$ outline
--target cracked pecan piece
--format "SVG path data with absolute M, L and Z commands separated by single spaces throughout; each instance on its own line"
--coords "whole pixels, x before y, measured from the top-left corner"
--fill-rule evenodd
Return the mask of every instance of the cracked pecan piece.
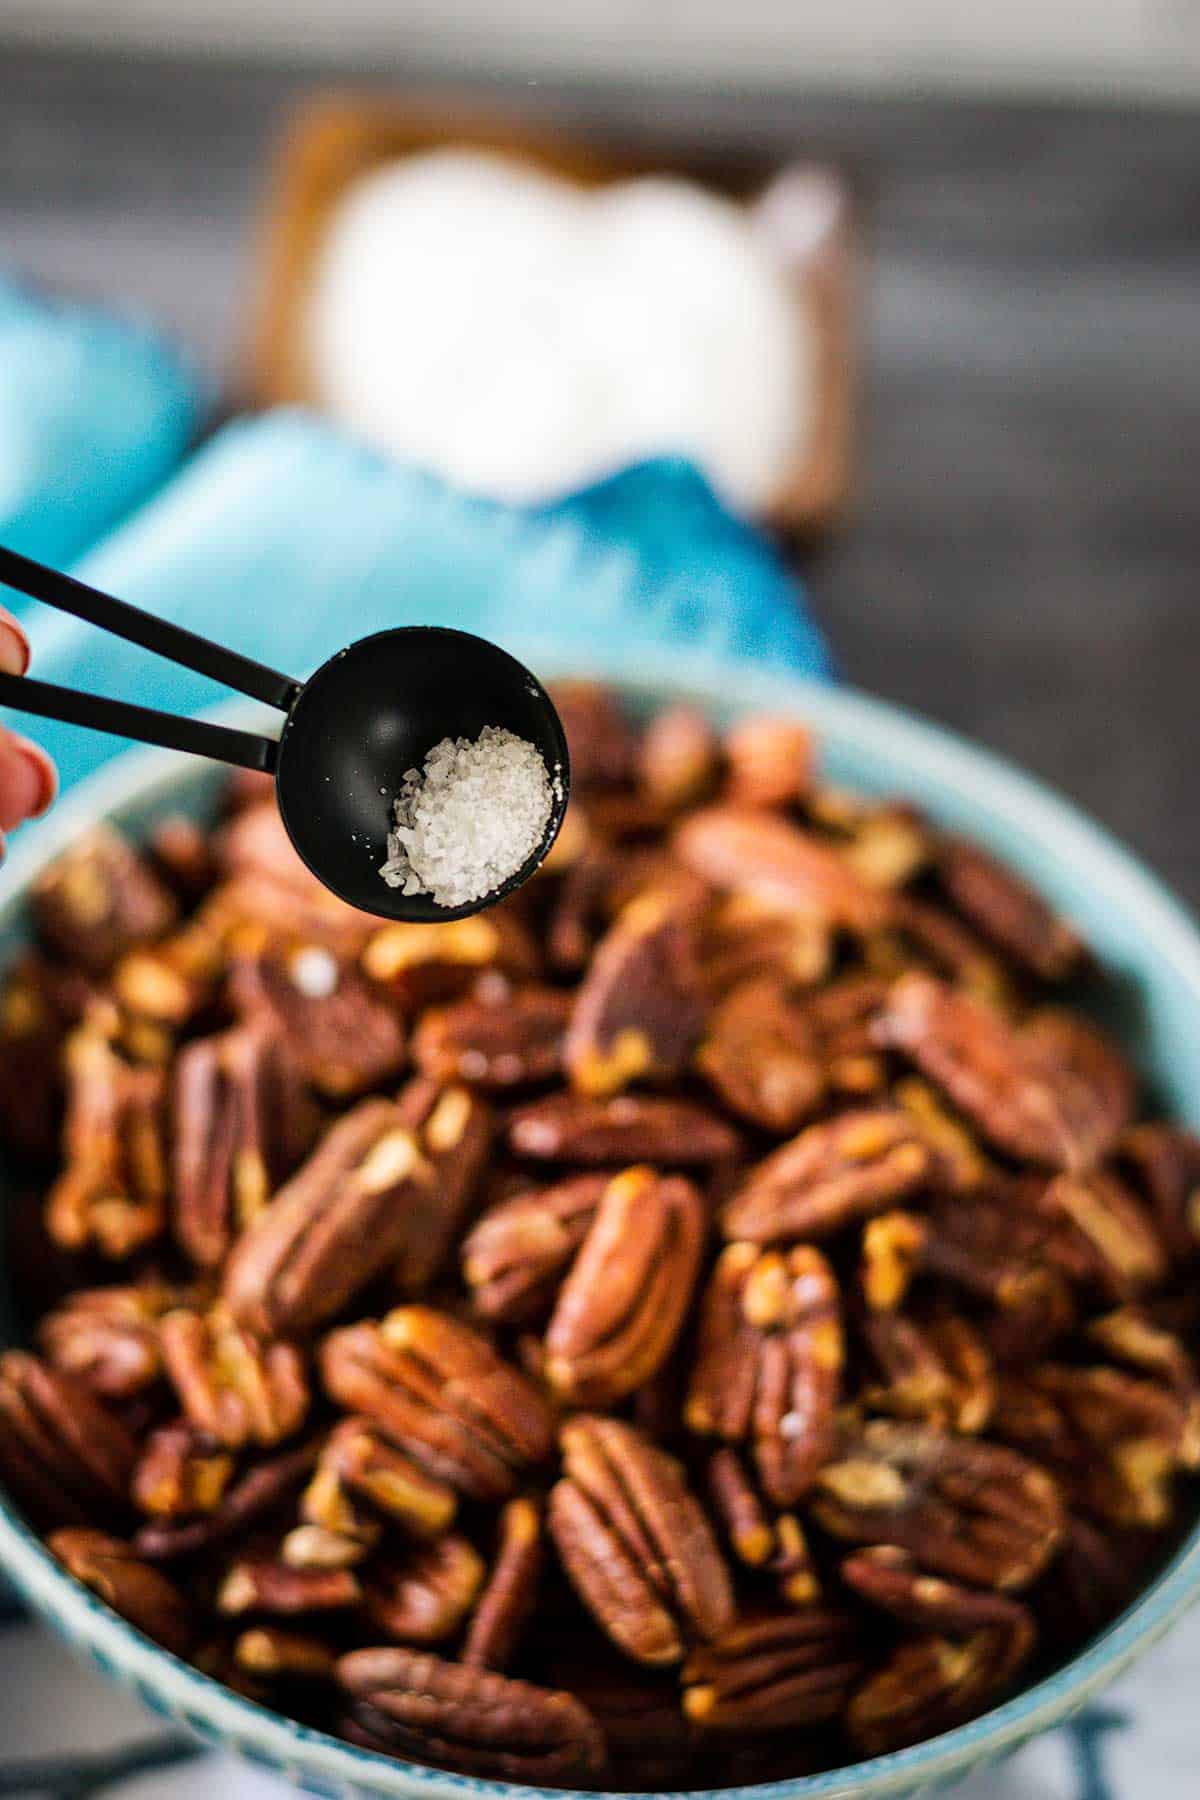
M 490 1107 L 461 1082 L 446 1086 L 426 1077 L 417 1077 L 402 1091 L 397 1104 L 401 1122 L 413 1132 L 422 1162 L 429 1172 L 428 1180 L 414 1184 L 406 1197 L 402 1238 L 397 1259 L 396 1280 L 402 1294 L 422 1294 L 442 1270 L 472 1208 L 492 1143 L 494 1122 Z
M 182 1249 L 200 1269 L 219 1268 L 235 1238 L 261 1215 L 279 1184 L 294 1171 L 316 1136 L 317 1120 L 299 1065 L 287 1043 L 274 1029 L 261 1026 L 243 1026 L 185 1046 L 175 1062 L 172 1085 L 173 1139 L 171 1156 L 174 1234 Z
M 216 938 L 227 961 L 237 957 L 256 957 L 271 943 L 286 940 L 322 944 L 340 957 L 358 954 L 378 921 L 340 901 L 300 864 L 303 880 L 292 880 L 292 871 L 274 867 L 258 868 L 251 865 L 231 876 L 208 894 L 192 921 Z M 269 809 L 274 818 L 273 830 L 284 831 L 274 803 Z M 298 865 L 299 861 L 288 842 L 286 854 Z
M 712 888 L 678 860 L 665 844 L 652 843 L 626 845 L 611 855 L 609 883 L 602 896 L 604 915 L 610 923 L 632 902 L 654 896 L 669 904 L 680 917 L 699 920 L 714 899 Z
M 782 1598 L 792 1606 L 808 1606 L 820 1597 L 820 1583 L 802 1526 L 794 1513 L 777 1511 L 760 1493 L 737 1451 L 727 1446 L 715 1452 L 707 1465 L 708 1489 L 713 1508 L 738 1562 L 748 1569 L 770 1573 L 775 1579 Z
M 986 1429 L 995 1401 L 994 1363 L 989 1348 L 971 1324 L 958 1314 L 947 1312 L 920 1319 L 888 1309 L 868 1314 L 860 1323 L 861 1334 L 883 1381 L 864 1388 L 861 1397 L 867 1409 L 914 1420 L 974 1436 Z
M 1022 1181 L 996 1175 L 968 1196 L 953 1195 L 934 1198 L 916 1230 L 908 1226 L 911 1266 L 961 1290 L 973 1300 L 985 1302 L 993 1311 L 978 1320 L 995 1355 L 1004 1362 L 1038 1356 L 1075 1324 L 1076 1310 L 1063 1268 L 1062 1236 L 1038 1205 L 1045 1184 L 1037 1177 L 1028 1196 Z
M 1193 1420 L 1200 1400 L 1200 1381 L 1195 1360 L 1178 1333 L 1161 1324 L 1140 1306 L 1125 1305 L 1089 1321 L 1085 1329 L 1087 1338 L 1115 1361 L 1164 1384 L 1189 1410 L 1189 1418 Z M 1195 1434 L 1195 1422 L 1189 1425 L 1189 1438 Z
M 631 787 L 596 791 L 586 797 L 588 825 L 597 842 L 609 846 L 625 855 L 637 855 L 639 851 L 648 850 L 653 855 L 657 854 L 656 841 L 669 815 L 668 809 L 646 791 Z
M 456 1533 L 448 1532 L 429 1542 L 412 1547 L 401 1561 L 375 1562 L 364 1582 L 366 1611 L 372 1623 L 387 1640 L 416 1645 L 434 1645 L 454 1636 L 472 1609 L 487 1576 L 484 1562 L 469 1540 Z
M 1030 1285 L 1016 1302 L 979 1317 L 978 1326 L 997 1367 L 1020 1366 L 1039 1361 L 1067 1339 L 1079 1322 L 1078 1308 L 1072 1291 L 1053 1269 L 1042 1270 L 1037 1285 Z
M 1072 1513 L 1068 1517 L 1062 1548 L 1033 1594 L 1042 1635 L 1058 1648 L 1076 1647 L 1123 1611 L 1141 1581 L 1149 1547 L 1145 1532 L 1106 1527 Z
M 561 1068 L 563 1042 L 572 1008 L 571 997 L 552 988 L 528 987 L 510 995 L 503 991 L 495 1000 L 470 996 L 448 1007 L 426 1010 L 413 1036 L 412 1050 L 415 1063 L 422 1073 L 440 1082 L 461 1080 L 488 1091 L 501 1092 L 550 1080 Z
M 877 1215 L 864 1226 L 858 1280 L 862 1300 L 869 1313 L 889 1313 L 901 1306 L 906 1298 L 913 1280 L 922 1268 L 928 1241 L 929 1227 L 924 1217 L 898 1209 Z
M 173 897 L 147 864 L 117 832 L 106 826 L 90 831 L 44 871 L 33 884 L 31 899 L 35 926 L 42 941 L 60 958 L 94 975 L 104 975 L 126 950 L 166 935 L 179 914 Z
M 1004 1594 L 966 1587 L 926 1573 L 908 1552 L 893 1545 L 877 1545 L 844 1558 L 840 1566 L 841 1578 L 856 1594 L 901 1621 L 921 1629 L 968 1637 L 981 1629 L 1005 1628 L 1032 1642 L 1034 1627 L 1028 1606 Z
M 548 1410 L 533 1386 L 470 1328 L 431 1308 L 414 1306 L 396 1309 L 379 1324 L 362 1323 L 331 1332 L 321 1347 L 320 1362 L 325 1387 L 337 1403 L 372 1420 L 384 1434 L 433 1474 L 467 1497 L 490 1502 L 511 1496 L 524 1472 L 547 1459 L 553 1444 Z
M 1057 1007 L 1045 1007 L 1033 1013 L 1022 1028 L 1022 1037 L 1037 1069 L 1058 1086 L 1062 1111 L 1067 1123 L 1068 1142 L 1078 1157 L 1072 1168 L 1089 1166 L 1108 1153 L 1132 1121 L 1137 1102 L 1137 1077 L 1126 1055 L 1107 1033 L 1082 1015 Z
M 977 846 L 956 837 L 942 842 L 937 857 L 937 877 L 956 908 L 971 924 L 1023 970 L 1046 982 L 1061 982 L 1080 972 L 1088 957 L 1081 937 L 1029 884 Z
M 298 1431 L 307 1417 L 310 1397 L 304 1357 L 294 1345 L 281 1340 L 263 1341 L 236 1323 L 224 1307 L 219 1305 L 204 1313 L 181 1307 L 166 1314 L 159 1328 L 164 1368 L 188 1420 L 199 1431 L 232 1450 L 252 1444 L 268 1449 Z
M 112 1260 L 125 1259 L 159 1236 L 165 1223 L 167 1176 L 164 1130 L 165 1079 L 161 1071 L 133 1067 L 117 1056 L 105 1038 L 85 1025 L 73 1034 L 64 1053 L 69 1092 L 63 1142 L 66 1166 L 46 1197 L 46 1226 L 53 1241 L 66 1250 L 93 1247 Z
M 457 1503 L 453 1488 L 429 1474 L 422 1466 L 383 1437 L 367 1419 L 350 1417 L 342 1420 L 332 1432 L 323 1451 L 318 1471 L 328 1469 L 348 1492 L 368 1502 L 378 1513 L 401 1526 L 408 1535 L 420 1539 L 435 1539 L 448 1529 L 454 1519 Z
M 901 1113 L 882 1108 L 854 1110 L 809 1127 L 750 1171 L 723 1210 L 721 1224 L 726 1237 L 768 1244 L 828 1235 L 885 1209 L 931 1185 L 937 1173 L 936 1159 L 913 1122 Z
M 810 729 L 800 721 L 782 716 L 754 715 L 737 722 L 725 733 L 722 745 L 726 762 L 726 799 L 735 807 L 782 809 L 797 805 L 810 794 L 816 771 L 816 749 Z
M 90 1528 L 70 1527 L 53 1532 L 46 1545 L 74 1578 L 96 1594 L 124 1619 L 178 1657 L 186 1656 L 194 1638 L 190 1608 L 179 1590 L 161 1572 L 137 1557 L 129 1543 Z
M 138 1509 L 151 1518 L 168 1519 L 188 1518 L 216 1511 L 234 1473 L 234 1458 L 224 1446 L 183 1419 L 154 1430 L 143 1445 L 131 1481 L 131 1496 Z
M 679 911 L 671 895 L 652 890 L 627 904 L 600 942 L 575 997 L 562 1055 L 570 1083 L 579 1094 L 607 1098 L 636 1080 L 663 1080 L 681 1072 L 702 1026 L 704 1011 L 696 966 L 693 929 L 690 920 Z
M 539 1687 L 486 1670 L 443 1661 L 423 1652 L 394 1648 L 370 1648 L 350 1652 L 338 1659 L 337 1677 L 352 1704 L 352 1740 L 391 1755 L 412 1756 L 460 1770 L 524 1782 L 560 1784 L 597 1775 L 604 1765 L 605 1747 L 600 1728 L 581 1702 L 564 1692 Z
M 39 1346 L 52 1366 L 80 1380 L 100 1398 L 112 1401 L 127 1400 L 151 1387 L 162 1373 L 159 1325 L 163 1315 L 183 1299 L 179 1290 L 150 1278 L 135 1285 L 75 1291 L 41 1321 L 37 1334 Z
M 1032 1624 L 1009 1628 L 1004 1626 L 982 1629 L 959 1643 L 932 1633 L 901 1642 L 853 1696 L 847 1709 L 846 1726 L 853 1743 L 866 1756 L 880 1755 L 942 1732 L 978 1714 L 1007 1689 L 1032 1651 L 1034 1636 Z
M 690 1655 L 683 1669 L 683 1710 L 693 1725 L 706 1732 L 756 1734 L 805 1730 L 839 1717 L 866 1666 L 861 1627 L 850 1613 L 824 1607 L 810 1607 L 800 1611 L 743 1620 Z
M 706 1230 L 705 1208 L 697 1189 L 683 1177 L 663 1177 L 642 1165 L 622 1172 L 605 1185 L 586 1236 L 560 1291 L 544 1338 L 544 1376 L 554 1393 L 566 1404 L 587 1406 L 614 1405 L 650 1379 L 664 1363 L 681 1329 L 697 1278 Z
M 607 1745 L 606 1786 L 615 1791 L 680 1791 L 697 1786 L 695 1763 L 696 1734 L 682 1713 L 675 1683 L 645 1679 L 645 1671 L 621 1660 L 615 1652 L 606 1657 L 598 1646 L 590 1642 L 582 1652 L 570 1657 L 565 1669 L 562 1646 L 554 1659 L 555 1677 L 585 1705 L 598 1722 Z M 712 1776 L 711 1755 L 706 1759 L 705 1778 Z
M 1150 1206 L 1161 1239 L 1173 1260 L 1185 1264 L 1194 1259 L 1200 1247 L 1200 1136 L 1160 1122 L 1132 1126 L 1119 1141 L 1114 1152 L 1118 1168 Z
M 1046 1565 L 1061 1540 L 1064 1512 L 1058 1486 L 1046 1471 L 1020 1454 L 982 1441 L 955 1438 L 932 1428 L 875 1420 L 848 1439 L 839 1458 L 820 1470 L 810 1505 L 814 1519 L 833 1536 L 864 1545 L 886 1543 L 909 1551 L 926 1571 L 968 1584 L 1014 1592 L 1028 1585 Z
M 498 971 L 517 983 L 532 981 L 538 976 L 540 960 L 535 942 L 511 906 L 501 905 L 466 918 L 425 924 L 392 923 L 374 931 L 362 952 L 361 965 L 368 978 L 384 987 L 406 1015 L 415 1014 L 430 1005 L 460 999 L 485 971 Z
M 330 1570 L 355 1568 L 366 1561 L 376 1548 L 382 1535 L 381 1526 L 360 1516 L 358 1510 L 347 1507 L 343 1497 L 339 1528 L 307 1524 L 295 1525 L 283 1538 L 279 1547 L 280 1560 L 290 1567 L 302 1570 L 319 1569 Z
M 562 869 L 551 901 L 545 928 L 546 957 L 549 968 L 561 976 L 576 976 L 586 965 L 605 921 L 607 902 L 620 864 L 611 847 L 594 842 L 590 828 L 579 826 L 584 841 L 576 856 Z M 564 823 L 564 831 L 583 817 L 577 802 L 571 802 Z
M 1125 1063 L 1095 1029 L 1072 1016 L 1046 1012 L 1016 1029 L 988 1004 L 918 972 L 897 981 L 875 1030 L 882 1044 L 905 1053 L 995 1147 L 1020 1160 L 1073 1172 L 1087 1168 L 1107 1152 L 1130 1120 L 1134 1097 L 1132 1077 Z
M 1097 1285 L 1115 1300 L 1130 1299 L 1165 1279 L 1168 1258 L 1152 1221 L 1136 1198 L 1115 1175 L 1095 1170 L 1081 1175 L 1060 1174 L 1042 1190 L 1037 1209 L 1061 1229 L 1057 1230 L 1049 1250 L 1066 1276 Z
M 336 1651 L 321 1638 L 272 1626 L 257 1626 L 238 1635 L 233 1647 L 233 1659 L 237 1668 L 253 1678 L 265 1680 L 270 1683 L 319 1682 L 323 1684 L 333 1679 L 336 1666 Z
M 560 716 L 570 752 L 572 786 L 580 791 L 597 786 L 616 786 L 628 781 L 634 769 L 638 742 L 618 696 L 602 683 L 575 677 L 550 684 L 549 691 Z
M 182 903 L 194 905 L 216 881 L 217 871 L 213 842 L 208 832 L 186 814 L 172 814 L 161 821 L 149 835 L 147 850 L 154 867 L 170 889 Z
M 396 1261 L 410 1240 L 410 1210 L 419 1200 L 427 1201 L 436 1176 L 398 1105 L 380 1099 L 368 1099 L 337 1120 L 309 1158 L 235 1244 L 224 1271 L 223 1295 L 236 1319 L 264 1335 L 301 1335 L 335 1315 L 358 1290 Z
M 214 1003 L 227 960 L 219 936 L 200 921 L 193 921 L 155 944 L 139 946 L 123 954 L 110 975 L 110 994 L 127 1018 L 126 1034 L 143 1032 L 150 1042 L 156 1029 L 169 1053 L 178 1034 L 195 1024 Z
M 947 1185 L 958 1193 L 969 1194 L 980 1188 L 994 1173 L 994 1168 L 967 1127 L 944 1106 L 936 1092 L 918 1077 L 912 1077 L 896 1082 L 891 1091 L 891 1098 L 915 1123 L 938 1158 L 939 1169 Z
M 128 1512 L 128 1491 L 136 1453 L 133 1439 L 119 1420 L 80 1381 L 22 1351 L 10 1350 L 0 1356 L 0 1474 L 19 1503 L 42 1525 L 89 1525 L 121 1518 Z
M 805 809 L 810 820 L 834 837 L 842 854 L 858 874 L 873 887 L 900 892 L 926 868 L 933 848 L 928 825 L 916 807 L 899 800 L 876 801 L 837 788 L 819 788 L 807 798 Z
M 672 850 L 686 866 L 714 887 L 748 893 L 770 906 L 789 909 L 852 932 L 865 933 L 882 929 L 890 915 L 889 896 L 868 884 L 835 848 L 797 825 L 775 815 L 731 806 L 714 806 L 691 813 L 671 836 Z
M 517 1109 L 509 1119 L 508 1144 L 516 1156 L 542 1161 L 575 1163 L 590 1166 L 645 1162 L 668 1168 L 720 1163 L 734 1158 L 741 1147 L 735 1130 L 707 1109 L 683 1100 L 625 1094 L 606 1100 L 570 1094 L 556 1094 Z
M 284 825 L 272 788 L 266 788 L 256 801 L 251 794 L 232 808 L 232 816 L 215 838 L 214 849 L 220 870 L 225 875 L 253 874 L 266 877 L 303 895 L 320 896 L 321 885 L 296 850 Z M 370 929 L 370 921 L 360 915 L 360 929 Z M 338 902 L 348 914 L 352 909 Z
M 501 1511 L 494 1559 L 472 1615 L 460 1658 L 466 1665 L 506 1671 L 514 1660 L 536 1605 L 544 1557 L 543 1525 L 540 1505 L 534 1497 L 522 1496 L 508 1502 Z
M 231 975 L 230 994 L 238 1011 L 251 1021 L 264 1020 L 292 1047 L 313 1084 L 327 1097 L 340 1100 L 354 1098 L 381 1084 L 402 1067 L 406 1052 L 406 1035 L 400 1012 L 388 994 L 364 974 L 350 954 L 339 955 L 325 942 L 300 938 L 271 942 L 255 953 L 236 957 Z
M 635 756 L 637 782 L 642 792 L 666 814 L 696 804 L 707 796 L 718 779 L 721 747 L 717 735 L 706 715 L 698 709 L 681 702 L 657 712 L 644 729 Z
M 1174 1515 L 1174 1478 L 1182 1468 L 1195 1468 L 1200 1460 L 1194 1406 L 1158 1383 L 1104 1365 L 1080 1366 L 1045 1363 L 1019 1373 L 1006 1371 L 999 1382 L 994 1429 L 997 1435 L 1043 1461 L 1061 1477 L 1076 1508 L 1114 1526 L 1163 1527 Z
M 298 1512 L 301 1522 L 285 1535 L 280 1546 L 280 1559 L 294 1568 L 344 1569 L 359 1565 L 375 1550 L 383 1535 L 383 1521 L 354 1495 L 337 1467 L 339 1438 L 344 1430 L 339 1425 L 319 1451 L 312 1477 L 300 1498 Z M 357 1434 L 361 1421 L 343 1421 L 346 1431 Z
M 138 1554 L 156 1563 L 198 1556 L 265 1522 L 291 1501 L 310 1473 L 316 1459 L 316 1447 L 309 1445 L 273 1456 L 252 1466 L 230 1484 L 215 1509 L 199 1518 L 181 1521 L 153 1520 L 139 1528 L 133 1545 Z
M 35 951 L 27 951 L 8 969 L 0 1002 L 0 1122 L 5 1144 L 13 1150 L 41 1157 L 53 1154 L 57 1134 L 62 1086 L 62 1048 L 69 1031 L 80 1021 L 95 995 L 89 978 L 77 970 L 61 968 Z
M 462 1245 L 462 1272 L 477 1312 L 488 1321 L 513 1325 L 535 1324 L 551 1311 L 559 1283 L 589 1232 L 609 1178 L 603 1174 L 579 1176 L 539 1190 L 519 1192 L 486 1210 Z
M 734 1598 L 729 1575 L 702 1509 L 690 1491 L 680 1464 L 633 1428 L 611 1418 L 580 1414 L 561 1428 L 564 1475 L 551 1491 L 548 1518 L 562 1565 L 585 1605 L 615 1644 L 635 1661 L 657 1666 L 682 1660 L 688 1640 L 717 1638 L 734 1620 Z
M 795 1132 L 819 1107 L 826 1093 L 827 1071 L 817 1034 L 802 1008 L 790 1000 L 785 984 L 775 976 L 763 975 L 741 982 L 730 990 L 709 1015 L 705 1033 L 695 1055 L 695 1065 L 723 1103 L 742 1120 L 779 1136 Z
M 838 1285 L 828 1262 L 815 1246 L 798 1246 L 786 1251 L 765 1251 L 741 1241 L 727 1247 L 719 1259 L 702 1305 L 698 1351 L 685 1406 L 685 1423 L 693 1432 L 751 1444 L 763 1488 L 774 1504 L 785 1509 L 802 1498 L 836 1447 L 835 1417 L 844 1357 Z
M 748 894 L 733 893 L 720 896 L 700 921 L 698 951 L 701 983 L 708 997 L 717 1000 L 743 981 L 769 976 L 783 983 L 786 988 L 809 987 L 827 975 L 832 958 L 831 932 L 823 921 L 791 909 L 769 905 Z
M 215 1602 L 218 1613 L 230 1618 L 253 1614 L 283 1617 L 300 1617 L 316 1613 L 338 1612 L 355 1606 L 362 1600 L 362 1585 L 350 1569 L 297 1568 L 266 1556 L 237 1558 L 228 1568 L 219 1587 Z
M 956 988 L 1003 1009 L 1009 1008 L 1013 999 L 1011 974 L 996 952 L 959 916 L 930 899 L 905 891 L 894 896 L 891 930 L 873 935 L 864 946 L 867 964 L 874 974 L 892 980 L 915 966 L 951 982 Z
M 868 1100 L 881 1093 L 886 1085 L 885 1060 L 876 1047 L 873 1034 L 874 1023 L 886 1004 L 888 983 L 875 974 L 856 972 L 841 976 L 806 996 L 806 1013 L 818 1036 L 830 1086 L 836 1094 Z

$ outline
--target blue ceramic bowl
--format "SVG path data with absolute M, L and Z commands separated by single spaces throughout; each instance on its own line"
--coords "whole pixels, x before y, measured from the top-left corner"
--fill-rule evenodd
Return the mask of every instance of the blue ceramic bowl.
M 1084 931 L 1114 976 L 1113 1019 L 1164 1107 L 1200 1128 L 1200 930 L 1156 880 L 1113 840 L 1036 782 L 963 741 L 861 694 L 666 657 L 630 670 L 611 657 L 593 659 L 598 671 L 619 680 L 635 706 L 647 708 L 675 697 L 696 701 L 720 722 L 756 710 L 791 711 L 815 725 L 831 778 L 868 790 L 907 793 L 944 824 L 967 831 L 1030 876 Z M 544 1792 L 432 1771 L 360 1751 L 247 1702 L 150 1643 L 62 1572 L 11 1508 L 0 1499 L 0 1564 L 18 1590 L 68 1641 L 157 1710 L 197 1733 L 317 1794 L 346 1797 L 408 1796 L 412 1800 L 539 1794 Z M 1200 1533 L 1198 1528 L 1133 1606 L 1067 1665 L 984 1716 L 913 1748 L 825 1773 L 736 1791 L 748 1800 L 821 1800 L 914 1795 L 964 1775 L 1063 1720 L 1127 1666 L 1180 1616 L 1200 1588 Z M 3 875 L 0 938 L 9 950 L 21 941 L 23 892 L 42 865 L 96 818 L 109 817 L 136 833 L 170 810 L 206 811 L 220 773 L 158 751 L 120 757 L 72 792 L 41 826 L 22 836 Z M 558 661 L 533 644 L 512 647 L 540 672 L 553 675 Z M 224 708 L 221 716 L 246 722 L 249 708 Z

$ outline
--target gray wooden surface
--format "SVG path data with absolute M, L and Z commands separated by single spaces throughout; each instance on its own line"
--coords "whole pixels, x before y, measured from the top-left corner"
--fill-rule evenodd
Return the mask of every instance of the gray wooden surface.
M 872 245 L 864 324 L 868 358 L 858 491 L 851 520 L 809 570 L 814 602 L 850 679 L 970 732 L 1057 783 L 1154 862 L 1194 903 L 1200 901 L 1200 827 L 1196 799 L 1200 673 L 1200 115 L 849 99 L 544 89 L 520 88 L 521 105 L 555 119 L 669 140 L 782 153 L 824 145 L 856 162 L 870 195 Z M 238 343 L 266 148 L 293 98 L 318 80 L 314 73 L 0 51 L 0 263 L 144 303 L 175 327 L 214 371 L 228 368 Z M 393 82 L 416 77 L 398 62 Z

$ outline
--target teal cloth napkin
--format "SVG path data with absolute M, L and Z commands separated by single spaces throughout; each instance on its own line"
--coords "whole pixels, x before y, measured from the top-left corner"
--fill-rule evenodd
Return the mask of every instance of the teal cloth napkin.
M 0 279 L 0 543 L 60 567 L 76 559 L 152 493 L 180 462 L 196 430 L 201 401 L 196 375 L 158 333 L 143 324 Z
M 301 677 L 347 642 L 388 626 L 416 622 L 453 625 L 499 641 L 541 638 L 586 662 L 596 644 L 682 646 L 694 656 L 749 659 L 774 667 L 824 675 L 831 668 L 823 640 L 808 616 L 803 594 L 765 538 L 726 511 L 693 465 L 676 460 L 649 461 L 545 507 L 518 508 L 464 496 L 429 474 L 382 459 L 306 413 L 287 411 L 233 423 L 220 432 L 133 518 L 81 561 L 75 573 L 126 600 L 168 616 L 290 674 Z M 31 609 L 35 672 L 44 678 L 177 711 L 193 711 L 222 697 L 215 685 L 66 618 Z M 52 750 L 67 784 L 121 747 L 119 740 L 32 720 L 26 728 Z

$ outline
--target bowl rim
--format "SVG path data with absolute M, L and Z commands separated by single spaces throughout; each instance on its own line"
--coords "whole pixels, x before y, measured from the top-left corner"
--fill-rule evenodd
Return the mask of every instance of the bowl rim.
M 903 708 L 849 688 L 676 652 L 627 656 L 611 650 L 589 657 L 590 670 L 645 703 L 684 698 L 720 712 L 735 694 L 737 710 L 791 711 L 824 733 L 849 741 L 890 777 L 893 762 L 919 778 L 931 808 L 968 796 L 985 841 L 994 826 L 1018 845 L 1016 860 L 1037 868 L 1038 849 L 1052 843 L 1057 861 L 1092 871 L 1097 886 L 1138 915 L 1144 933 L 1200 1008 L 1200 928 L 1185 907 L 1141 861 L 1065 798 L 1003 758 Z M 67 1574 L 0 1495 L 0 1566 L 35 1610 L 113 1676 L 132 1684 L 144 1702 L 225 1748 L 299 1781 L 330 1778 L 329 1793 L 420 1794 L 432 1800 L 460 1800 L 465 1793 L 491 1800 L 547 1800 L 576 1793 L 441 1771 L 364 1750 L 244 1698 L 147 1639 Z M 982 1716 L 913 1746 L 818 1773 L 729 1788 L 684 1790 L 694 1800 L 837 1800 L 838 1796 L 880 1796 L 946 1780 L 1018 1746 L 1082 1705 L 1175 1622 L 1200 1592 L 1200 1523 L 1132 1604 L 1072 1660 Z M 169 751 L 140 749 L 125 752 L 85 778 L 15 844 L 0 880 L 0 931 L 36 873 L 88 825 L 135 807 L 154 807 L 193 782 L 194 772 Z M 580 659 L 528 638 L 513 642 L 513 652 L 551 677 L 577 672 Z M 259 721 L 262 712 L 243 700 L 210 709 L 207 715 L 235 725 Z M 665 1800 L 668 1790 L 649 1790 L 622 1800 Z

